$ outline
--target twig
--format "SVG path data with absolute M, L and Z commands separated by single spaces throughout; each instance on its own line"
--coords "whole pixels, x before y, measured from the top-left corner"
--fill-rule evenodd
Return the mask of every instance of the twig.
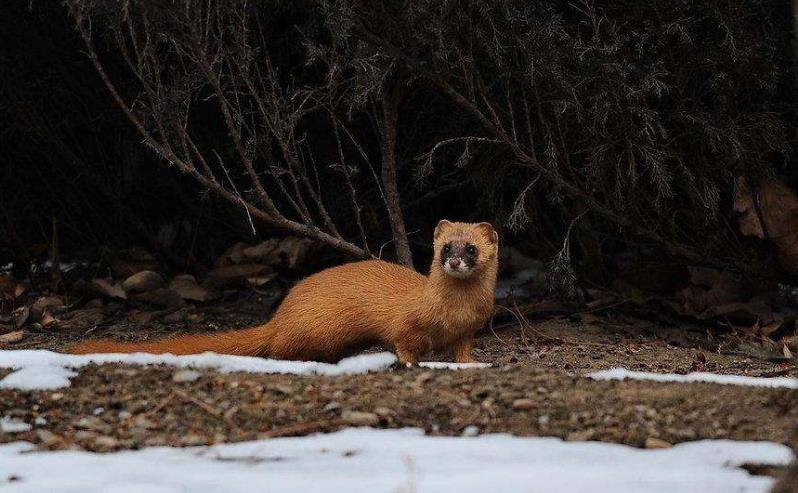
M 259 436 L 266 438 L 275 438 L 289 436 L 299 436 L 308 434 L 316 431 L 327 430 L 332 428 L 344 426 L 348 424 L 347 420 L 340 418 L 334 419 L 325 419 L 308 421 L 296 423 L 262 433 Z
M 175 389 L 173 392 L 184 399 L 194 404 L 207 413 L 225 422 L 233 429 L 240 432 L 240 428 L 227 416 L 226 416 L 221 412 L 204 402 L 194 397 L 179 389 Z

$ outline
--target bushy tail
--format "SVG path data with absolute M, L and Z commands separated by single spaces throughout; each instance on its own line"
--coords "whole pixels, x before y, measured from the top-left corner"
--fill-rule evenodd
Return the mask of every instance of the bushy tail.
M 165 353 L 171 353 L 177 355 L 196 354 L 208 351 L 224 354 L 251 356 L 264 356 L 268 354 L 268 341 L 271 330 L 271 322 L 266 325 L 214 334 L 207 334 L 189 335 L 160 340 L 151 342 L 129 343 L 116 342 L 111 340 L 90 340 L 79 343 L 70 348 L 70 353 L 77 354 L 106 353 L 126 353 L 141 352 L 158 354 Z

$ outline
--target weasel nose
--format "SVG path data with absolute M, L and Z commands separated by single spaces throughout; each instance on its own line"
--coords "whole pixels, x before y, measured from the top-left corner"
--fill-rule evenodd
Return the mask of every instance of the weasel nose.
M 453 258 L 449 260 L 449 265 L 452 269 L 456 269 L 460 266 L 461 262 L 459 259 L 457 259 Z

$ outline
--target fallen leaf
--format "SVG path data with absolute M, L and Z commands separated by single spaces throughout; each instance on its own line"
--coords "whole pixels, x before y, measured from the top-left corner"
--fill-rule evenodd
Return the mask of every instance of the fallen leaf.
M 23 306 L 18 308 L 13 312 L 14 318 L 14 323 L 15 327 L 19 328 L 23 326 L 28 321 L 30 314 L 30 310 L 28 306 Z
M 783 347 L 783 351 L 784 357 L 788 359 L 792 359 L 792 354 L 790 350 L 786 344 L 784 344 Z
M 15 331 L 0 335 L 0 344 L 9 344 L 18 342 L 22 340 L 25 336 L 24 330 Z
M 43 327 L 46 327 L 56 322 L 58 322 L 58 320 L 53 317 L 49 312 L 50 311 L 45 311 L 43 314 L 40 322 Z
M 741 214 L 739 221 L 739 227 L 742 234 L 770 240 L 774 243 L 779 261 L 786 268 L 793 271 L 798 270 L 798 198 L 794 191 L 781 182 L 771 178 L 760 183 L 755 194 L 751 191 L 745 179 L 738 178 L 737 183 L 734 209 Z

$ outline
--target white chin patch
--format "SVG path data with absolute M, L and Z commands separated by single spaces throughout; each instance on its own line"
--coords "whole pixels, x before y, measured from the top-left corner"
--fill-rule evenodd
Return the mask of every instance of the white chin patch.
M 464 279 L 470 277 L 473 271 L 462 263 L 457 269 L 453 269 L 448 263 L 443 264 L 443 269 L 445 273 L 453 277 L 460 279 Z

